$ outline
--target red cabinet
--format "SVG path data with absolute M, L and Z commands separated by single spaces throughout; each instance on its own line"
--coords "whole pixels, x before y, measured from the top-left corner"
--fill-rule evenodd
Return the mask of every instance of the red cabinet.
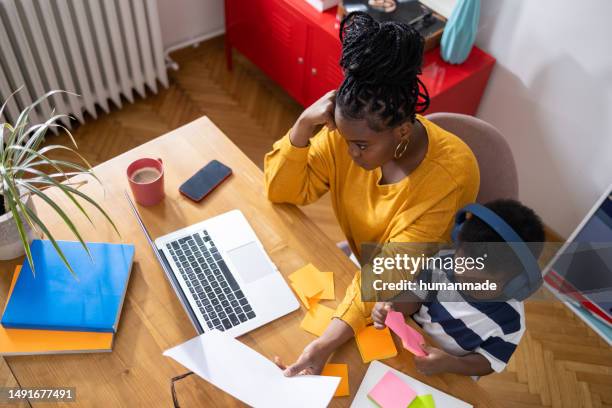
M 341 53 L 341 44 L 339 39 L 332 37 L 324 31 L 316 28 L 311 28 L 308 35 L 305 79 L 305 87 L 302 100 L 295 98 L 307 107 L 327 92 L 338 87 L 342 82 L 344 75 L 339 65 L 339 61 Z
M 256 64 L 303 106 L 308 106 L 328 91 L 337 88 L 343 79 L 343 74 L 339 66 L 341 46 L 338 34 L 339 25 L 335 17 L 335 8 L 322 13 L 318 12 L 303 0 L 225 0 L 226 10 L 226 48 L 228 66 L 231 70 L 231 51 L 235 48 Z M 422 79 L 430 92 L 431 106 L 427 113 L 442 111 L 475 114 L 495 61 L 492 57 L 475 47 L 467 61 L 460 65 L 451 65 L 442 61 L 437 48 L 426 53 Z
M 293 98 L 300 100 L 303 90 L 303 83 L 304 79 L 303 70 L 307 40 L 307 25 L 303 24 L 301 16 L 283 2 L 272 2 L 264 0 L 248 0 L 254 3 L 261 3 L 259 23 L 264 32 L 258 39 L 259 44 L 258 49 L 259 53 L 257 65 L 271 77 L 275 79 Z

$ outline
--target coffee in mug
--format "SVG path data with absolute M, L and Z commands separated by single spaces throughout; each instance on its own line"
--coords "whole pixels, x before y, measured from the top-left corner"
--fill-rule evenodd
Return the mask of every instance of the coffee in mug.
M 132 175 L 131 178 L 134 182 L 139 183 L 149 183 L 154 181 L 159 178 L 161 174 L 156 168 L 150 167 L 145 167 L 135 171 Z
M 126 170 L 128 181 L 136 202 L 144 206 L 150 206 L 159 203 L 164 197 L 164 174 L 163 163 L 161 159 L 147 158 L 141 158 L 131 163 Z

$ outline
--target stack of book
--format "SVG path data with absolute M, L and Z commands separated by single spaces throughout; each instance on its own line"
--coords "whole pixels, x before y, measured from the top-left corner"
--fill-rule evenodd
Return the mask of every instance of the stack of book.
M 87 243 L 91 258 L 78 242 L 57 241 L 74 271 L 74 276 L 63 263 L 50 241 L 36 240 L 30 245 L 35 268 L 34 274 L 27 262 L 15 270 L 1 321 L 0 334 L 0 355 L 20 355 L 99 352 L 111 351 L 126 293 L 134 256 L 134 245 L 127 244 Z

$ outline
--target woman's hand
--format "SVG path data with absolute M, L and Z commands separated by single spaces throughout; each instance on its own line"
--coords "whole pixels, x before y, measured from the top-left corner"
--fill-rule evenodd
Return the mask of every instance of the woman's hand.
M 389 302 L 377 302 L 373 308 L 371 316 L 376 329 L 384 329 L 386 326 L 385 322 L 387 315 L 389 311 L 393 310 L 393 305 Z
M 296 362 L 290 366 L 286 366 L 280 361 L 279 357 L 275 357 L 274 361 L 284 372 L 284 376 L 307 375 L 319 375 L 325 365 L 331 354 L 331 352 L 317 339 L 306 346 Z
M 291 143 L 297 147 L 307 147 L 309 140 L 315 134 L 321 126 L 326 125 L 331 131 L 336 129 L 334 117 L 336 91 L 332 90 L 326 94 L 303 111 L 292 129 L 290 136 Z
M 353 336 L 353 330 L 348 324 L 337 318 L 333 318 L 324 333 L 317 339 L 307 345 L 296 362 L 288 367 L 283 364 L 278 357 L 274 358 L 275 363 L 283 370 L 286 376 L 293 376 L 299 374 L 312 374 L 316 375 L 320 374 L 327 361 L 333 352 Z

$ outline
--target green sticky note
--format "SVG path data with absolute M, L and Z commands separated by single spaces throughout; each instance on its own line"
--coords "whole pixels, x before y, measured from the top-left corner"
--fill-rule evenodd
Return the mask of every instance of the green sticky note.
M 434 400 L 432 395 L 428 394 L 426 395 L 421 395 L 416 397 L 409 406 L 408 408 L 435 408 L 435 405 Z

